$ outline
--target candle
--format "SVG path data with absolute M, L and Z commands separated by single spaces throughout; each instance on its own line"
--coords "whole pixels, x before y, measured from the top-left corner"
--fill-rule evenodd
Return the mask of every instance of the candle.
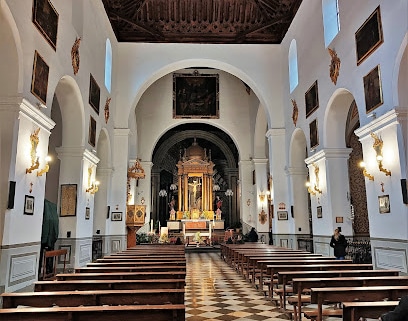
M 153 232 L 153 219 L 151 219 L 151 232 Z
M 161 231 L 160 226 L 160 220 L 158 225 L 159 229 L 159 235 Z

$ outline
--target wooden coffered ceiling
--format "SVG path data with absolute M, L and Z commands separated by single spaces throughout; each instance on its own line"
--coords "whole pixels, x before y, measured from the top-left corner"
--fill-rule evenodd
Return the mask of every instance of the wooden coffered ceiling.
M 119 42 L 181 43 L 245 44 L 279 44 L 282 40 L 290 25 L 300 5 L 303 0 L 102 0 L 108 17 Z

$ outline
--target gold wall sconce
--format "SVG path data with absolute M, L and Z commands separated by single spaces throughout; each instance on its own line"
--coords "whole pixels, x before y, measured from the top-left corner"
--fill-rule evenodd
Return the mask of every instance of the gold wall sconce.
M 261 192 L 259 195 L 260 202 L 263 203 L 265 200 L 265 196 L 264 192 Z
M 91 180 L 93 169 L 92 167 L 88 167 L 88 188 L 86 189 L 86 193 L 95 194 L 99 189 L 99 181 L 95 181 L 91 182 Z
M 35 170 L 39 168 L 39 158 L 37 155 L 37 149 L 39 142 L 39 134 L 40 128 L 38 128 L 30 135 L 31 151 L 30 149 L 31 161 L 31 165 L 30 167 L 26 169 L 26 174 L 31 173 Z
M 376 154 L 376 158 L 378 165 L 379 170 L 384 173 L 385 173 L 386 176 L 391 176 L 391 171 L 383 167 L 382 160 L 383 162 L 383 155 L 382 151 L 383 145 L 383 140 L 374 133 L 371 133 L 371 137 L 374 139 L 373 148 L 375 150 Z
M 49 162 L 51 161 L 51 157 L 49 156 L 48 155 L 45 159 L 46 164 L 45 164 L 44 168 L 38 171 L 37 172 L 37 176 L 41 176 L 49 171 Z
M 319 176 L 319 168 L 317 164 L 313 163 L 312 166 L 314 167 L 315 177 L 315 183 L 312 189 L 311 184 L 312 183 L 308 182 L 309 183 L 308 188 L 309 194 L 311 189 L 315 194 L 310 193 L 313 195 L 317 194 L 315 193 L 322 194 L 322 191 L 319 186 L 320 186 L 319 181 L 320 181 Z
M 308 181 L 307 180 L 306 185 L 307 189 L 309 193 L 313 196 L 317 195 L 316 194 L 316 193 L 312 187 L 310 182 Z
M 369 179 L 369 180 L 374 181 L 374 176 L 367 172 L 366 168 L 366 164 L 362 161 L 362 163 L 361 161 L 359 165 L 362 169 L 363 167 L 363 175 Z

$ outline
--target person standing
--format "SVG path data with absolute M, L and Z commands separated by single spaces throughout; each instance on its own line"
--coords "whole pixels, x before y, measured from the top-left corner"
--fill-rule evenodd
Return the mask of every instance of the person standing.
M 334 233 L 331 238 L 330 245 L 330 246 L 334 248 L 334 256 L 339 260 L 344 260 L 346 255 L 346 248 L 348 244 L 346 239 L 344 235 L 341 234 L 341 228 L 339 227 L 334 230 Z

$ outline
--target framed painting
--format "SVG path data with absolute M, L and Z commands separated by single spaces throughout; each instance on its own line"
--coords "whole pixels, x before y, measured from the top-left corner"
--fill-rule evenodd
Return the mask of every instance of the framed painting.
M 107 217 L 105 218 L 109 219 L 110 215 L 110 206 L 107 206 Z
M 122 212 L 112 212 L 111 219 L 113 221 L 122 221 Z
M 288 211 L 279 211 L 277 212 L 278 220 L 288 220 Z
M 322 218 L 322 206 L 317 206 L 317 218 Z
M 319 107 L 318 92 L 318 86 L 317 79 L 314 83 L 308 90 L 305 94 L 305 102 L 306 114 L 306 118 L 312 114 Z
M 318 128 L 317 119 L 315 119 L 309 124 L 310 140 L 310 148 L 314 148 L 319 145 Z
M 85 215 L 85 219 L 88 220 L 90 219 L 90 208 L 88 207 L 86 207 Z
M 40 100 L 44 104 L 46 104 L 47 92 L 49 72 L 49 67 L 40 54 L 36 50 L 35 52 L 33 66 L 32 80 L 31 85 L 31 90 L 32 94 Z
M 379 208 L 379 213 L 382 214 L 386 213 L 390 213 L 390 204 L 389 195 L 380 195 L 382 196 L 378 196 Z
M 355 34 L 356 51 L 357 61 L 357 65 L 361 64 L 365 59 L 383 43 L 383 35 L 381 19 L 380 8 L 381 7 L 377 7 L 373 13 L 369 17 L 357 31 Z
M 338 216 L 337 218 L 336 216 L 336 223 L 343 223 L 344 219 L 343 221 L 343 217 Z
M 58 13 L 53 6 L 50 0 L 33 0 L 33 11 L 32 20 L 34 24 L 54 50 L 56 50 L 59 14 Z
M 366 113 L 368 113 L 375 109 L 383 103 L 383 99 L 381 81 L 380 68 L 378 64 L 374 69 L 373 69 L 363 78 L 366 109 Z
M 71 245 L 60 245 L 59 248 L 61 250 L 67 250 L 66 258 L 66 262 L 65 259 L 65 255 L 60 255 L 58 258 L 58 264 L 64 264 L 64 263 L 68 264 L 70 263 L 71 255 Z
M 200 74 L 196 71 L 192 74 L 181 74 L 177 73 L 173 74 L 173 118 L 191 118 L 193 119 L 208 118 L 219 119 L 219 74 Z
M 24 214 L 29 215 L 33 215 L 34 213 L 34 196 L 29 195 L 25 195 L 24 208 Z
M 60 215 L 61 217 L 72 216 L 76 216 L 77 198 L 77 184 L 63 184 L 62 186 L 61 184 L 60 207 Z
M 99 116 L 100 98 L 100 88 L 93 76 L 90 73 L 89 97 L 89 103 Z
M 91 146 L 95 147 L 96 141 L 96 121 L 91 115 L 90 117 L 89 128 L 89 132 L 88 141 Z

